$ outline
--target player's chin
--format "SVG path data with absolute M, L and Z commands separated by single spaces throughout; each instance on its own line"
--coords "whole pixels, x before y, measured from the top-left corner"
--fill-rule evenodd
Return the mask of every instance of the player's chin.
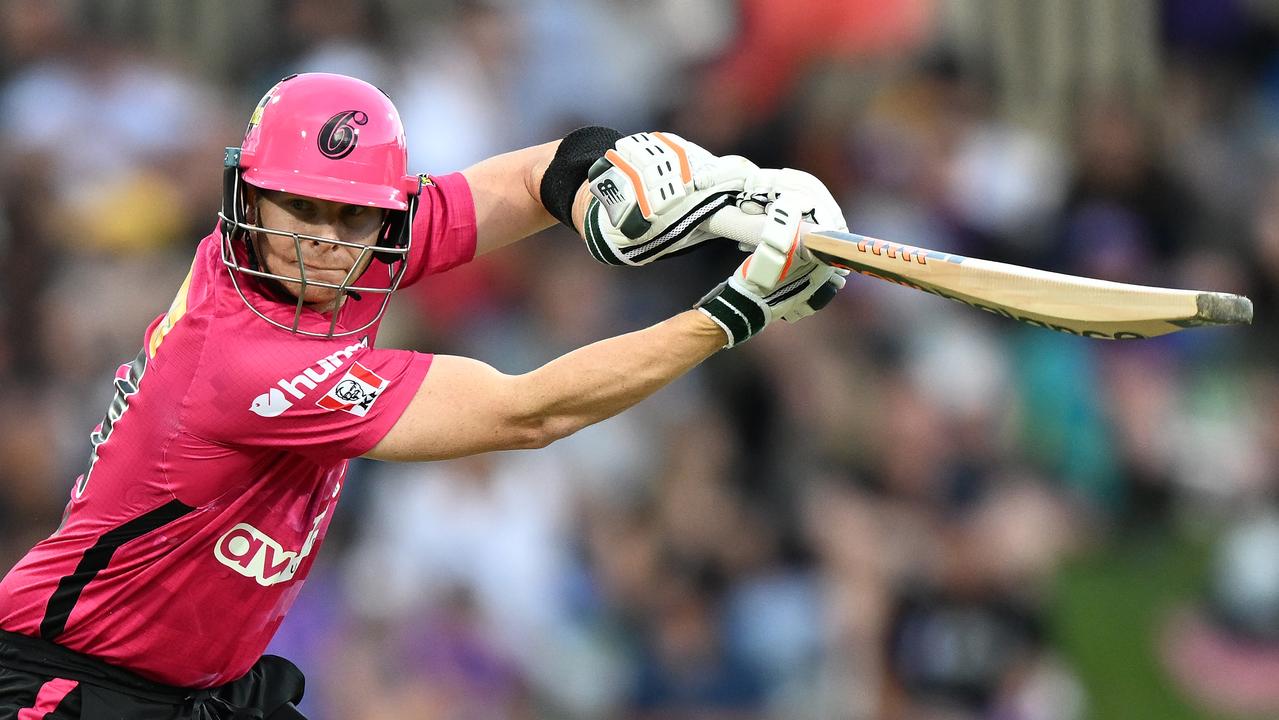
M 338 291 L 330 288 L 325 288 L 312 286 L 308 286 L 302 294 L 302 299 L 304 304 L 312 308 L 325 310 L 330 309 L 338 297 Z
M 331 288 L 318 286 L 311 284 L 304 284 L 299 281 L 278 280 L 279 284 L 285 289 L 287 293 L 295 298 L 300 298 L 303 304 L 309 307 L 317 309 L 328 307 L 332 305 L 338 296 L 338 290 Z M 322 282 L 329 282 L 327 279 Z

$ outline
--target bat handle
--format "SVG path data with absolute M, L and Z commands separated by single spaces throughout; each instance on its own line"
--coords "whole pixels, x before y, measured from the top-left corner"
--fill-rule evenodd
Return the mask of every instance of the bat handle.
M 715 235 L 729 239 L 753 247 L 758 245 L 765 221 L 765 215 L 748 215 L 734 208 L 726 208 L 715 213 L 705 221 L 703 228 Z

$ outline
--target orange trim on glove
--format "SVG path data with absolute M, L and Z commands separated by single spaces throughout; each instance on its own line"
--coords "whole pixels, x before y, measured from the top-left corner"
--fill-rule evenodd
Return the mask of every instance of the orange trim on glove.
M 635 192 L 640 211 L 646 219 L 652 216 L 651 210 L 640 175 L 636 169 L 618 153 L 612 149 L 605 151 L 605 158 L 630 178 Z
M 691 167 L 686 153 L 683 147 L 677 143 L 671 140 L 661 132 L 655 131 L 652 134 L 673 150 L 679 159 L 680 167 L 680 173 L 682 181 L 686 185 L 692 181 Z
M 797 225 L 792 242 L 787 254 L 785 262 L 779 275 L 779 280 L 786 277 L 787 272 L 793 261 L 794 256 L 799 245 L 800 227 Z

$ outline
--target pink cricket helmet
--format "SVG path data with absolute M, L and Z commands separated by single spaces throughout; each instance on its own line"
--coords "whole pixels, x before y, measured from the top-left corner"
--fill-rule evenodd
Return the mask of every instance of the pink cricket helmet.
M 232 279 L 250 309 L 271 323 L 302 335 L 334 337 L 360 333 L 379 319 L 405 271 L 411 240 L 412 217 L 421 186 L 420 177 L 407 173 L 407 146 L 401 119 L 389 97 L 369 83 L 347 76 L 324 73 L 306 73 L 286 77 L 267 92 L 253 111 L 240 148 L 226 148 L 222 219 L 223 261 L 231 271 Z M 251 238 L 253 232 L 290 236 L 295 240 L 352 245 L 338 240 L 295 234 L 247 223 L 242 182 L 260 188 L 344 203 L 370 206 L 388 210 L 377 245 L 358 248 L 384 262 L 387 279 L 375 278 L 375 284 L 353 284 L 382 266 L 372 264 L 362 275 L 334 284 L 276 275 L 259 266 Z M 383 294 L 383 303 L 377 314 L 357 327 L 338 330 L 339 312 L 332 312 L 326 333 L 301 328 L 304 315 L 302 297 L 308 284 L 335 289 L 340 295 Z M 236 274 L 300 287 L 291 323 L 281 319 L 278 305 L 268 308 L 249 299 Z M 363 253 L 355 266 L 363 265 Z
M 242 144 L 239 164 L 244 181 L 258 187 L 351 204 L 359 204 L 395 210 L 408 210 L 408 198 L 418 193 L 419 177 L 407 174 L 407 147 L 403 127 L 396 109 L 384 92 L 361 80 L 337 74 L 311 73 L 286 77 L 268 92 L 254 111 Z

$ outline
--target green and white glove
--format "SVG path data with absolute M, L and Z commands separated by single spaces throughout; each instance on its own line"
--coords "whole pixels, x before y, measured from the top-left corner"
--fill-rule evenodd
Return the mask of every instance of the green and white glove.
M 793 322 L 808 316 L 825 306 L 845 284 L 848 271 L 836 269 L 817 260 L 800 243 L 799 237 L 802 215 L 801 208 L 780 199 L 768 203 L 766 217 L 759 244 L 733 275 L 701 299 L 694 307 L 708 316 L 725 331 L 728 339 L 725 347 L 732 347 L 750 338 L 777 318 Z
M 760 168 L 741 156 L 716 156 L 673 133 L 645 132 L 621 138 L 591 168 L 587 176 L 593 198 L 587 210 L 584 233 L 589 251 L 598 261 L 615 265 L 641 265 L 689 249 L 716 236 L 699 227 L 703 221 L 719 210 L 737 202 L 749 176 Z

